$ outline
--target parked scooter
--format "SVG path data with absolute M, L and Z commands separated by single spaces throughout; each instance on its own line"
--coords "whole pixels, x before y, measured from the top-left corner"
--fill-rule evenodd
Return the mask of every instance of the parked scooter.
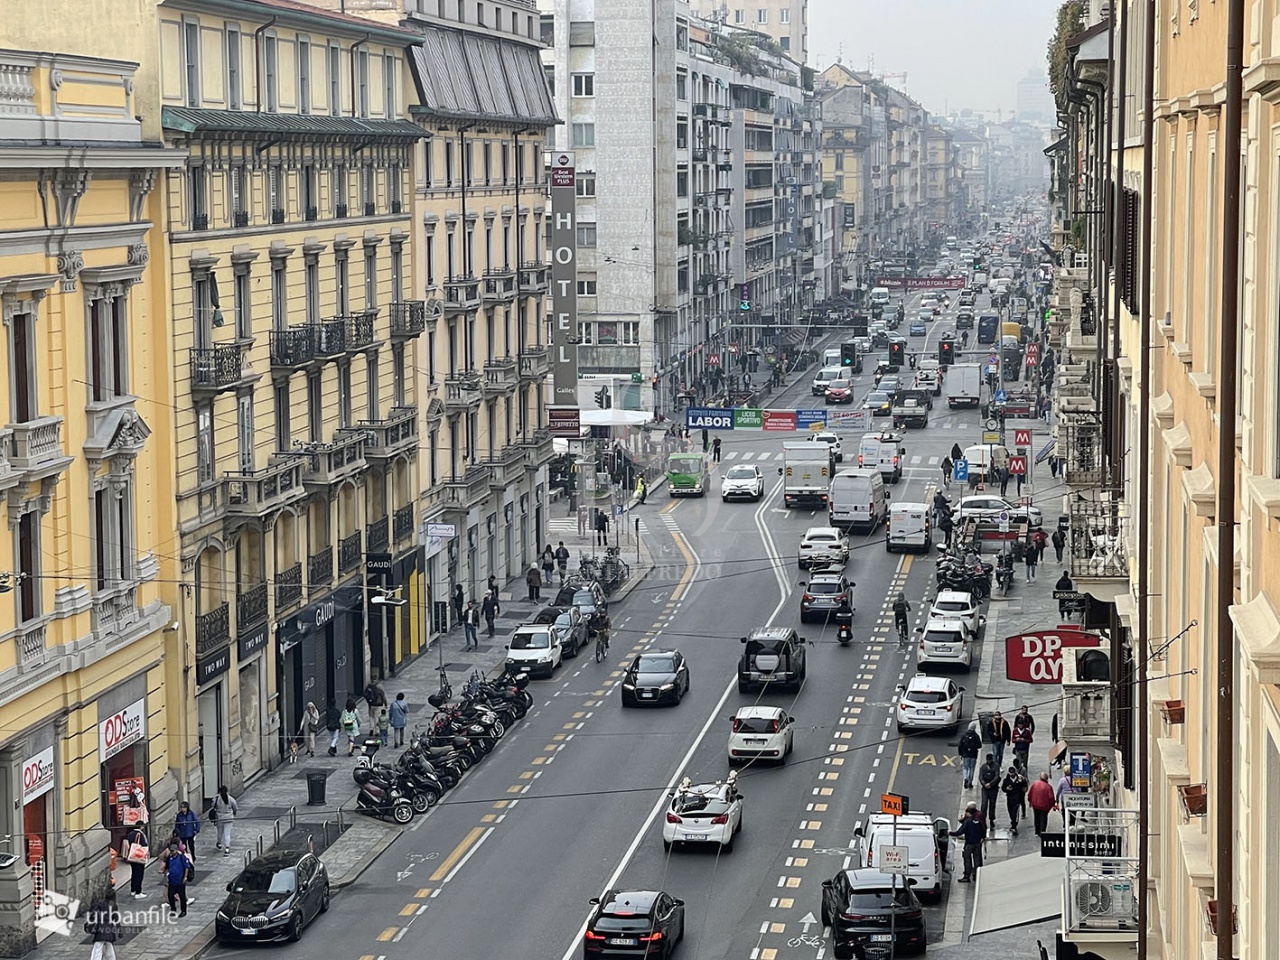
M 385 783 L 375 779 L 371 779 L 361 785 L 356 797 L 356 807 L 360 812 L 383 819 L 389 819 L 400 825 L 408 824 L 414 816 L 414 810 L 409 800 L 394 785 Z

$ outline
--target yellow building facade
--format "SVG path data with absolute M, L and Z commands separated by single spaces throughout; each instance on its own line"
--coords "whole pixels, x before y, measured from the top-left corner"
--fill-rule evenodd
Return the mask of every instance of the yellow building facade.
M 145 137 L 136 115 L 138 63 L 67 54 L 0 50 L 6 93 L 0 112 L 0 290 L 0 364 L 6 372 L 0 432 L 0 482 L 8 543 L 0 574 L 0 834 L 12 839 L 0 867 L 0 951 L 18 956 L 36 943 L 35 912 L 53 891 L 81 899 L 105 886 L 110 855 L 131 822 L 144 815 L 172 818 L 182 785 L 174 775 L 184 752 L 172 718 L 182 695 L 169 684 L 173 663 L 189 663 L 170 621 L 179 569 L 171 488 L 173 411 L 167 364 L 155 362 L 169 351 L 169 277 L 164 255 L 164 179 L 184 162 L 182 155 Z

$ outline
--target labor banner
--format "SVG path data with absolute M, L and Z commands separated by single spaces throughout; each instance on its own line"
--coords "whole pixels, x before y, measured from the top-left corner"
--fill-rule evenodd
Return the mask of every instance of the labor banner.
M 1101 640 L 1098 635 L 1079 630 L 1059 629 L 1051 631 L 1034 632 L 1006 638 L 1006 676 L 1008 680 L 1036 684 L 1059 684 L 1061 680 L 1061 648 L 1090 647 L 1100 646 Z

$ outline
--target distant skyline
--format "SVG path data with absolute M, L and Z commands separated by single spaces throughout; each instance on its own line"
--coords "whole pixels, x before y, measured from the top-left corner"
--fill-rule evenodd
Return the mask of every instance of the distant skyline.
M 809 0 L 809 63 L 820 71 L 838 60 L 853 70 L 871 69 L 876 74 L 907 74 L 906 82 L 890 76 L 888 82 L 909 94 L 931 112 L 940 114 L 963 109 L 992 113 L 999 109 L 1007 119 L 1017 110 L 1017 84 L 1032 70 L 1045 74 L 1045 51 L 1055 25 L 1058 3 L 1051 0 L 898 0 L 888 3 L 865 0 Z

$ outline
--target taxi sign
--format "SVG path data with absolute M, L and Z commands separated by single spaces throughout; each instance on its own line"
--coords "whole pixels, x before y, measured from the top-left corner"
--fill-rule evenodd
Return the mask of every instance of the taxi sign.
M 889 793 L 881 794 L 882 813 L 889 815 L 898 816 L 906 815 L 909 811 L 909 800 L 908 796 Z

